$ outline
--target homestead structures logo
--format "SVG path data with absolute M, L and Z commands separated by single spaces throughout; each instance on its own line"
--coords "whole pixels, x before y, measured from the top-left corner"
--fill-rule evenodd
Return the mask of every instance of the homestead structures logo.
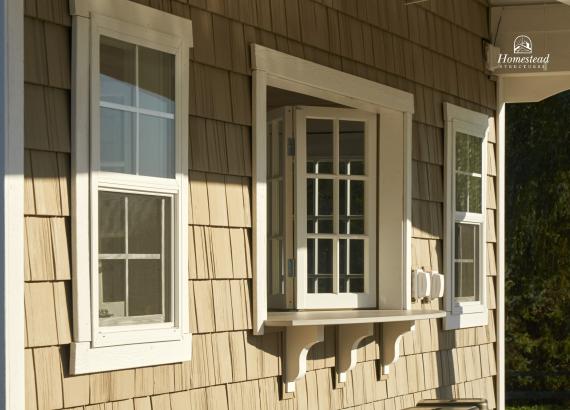
M 528 36 L 524 35 L 519 35 L 521 36 L 516 37 L 513 43 L 513 49 L 515 54 L 532 54 L 532 42 L 530 38 Z
M 546 70 L 549 62 L 550 54 L 539 56 L 533 56 L 533 47 L 531 38 L 526 35 L 518 35 L 513 42 L 513 55 L 500 53 L 498 59 L 498 68 L 519 69 L 541 69 Z

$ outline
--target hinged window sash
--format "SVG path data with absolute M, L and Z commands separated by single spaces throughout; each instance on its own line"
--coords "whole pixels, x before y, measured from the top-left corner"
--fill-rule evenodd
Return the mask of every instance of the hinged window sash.
M 375 307 L 377 303 L 376 296 L 377 273 L 376 266 L 376 159 L 377 135 L 375 115 L 356 110 L 322 107 L 297 107 L 294 112 L 296 149 L 295 165 L 296 195 L 296 264 L 297 268 L 296 303 L 298 309 L 322 309 Z M 351 162 L 346 151 L 350 145 L 350 126 L 360 128 L 356 133 L 362 135 L 363 158 L 353 164 L 355 168 L 351 170 Z M 351 199 L 359 203 L 351 206 Z M 354 215 L 352 209 L 361 209 Z

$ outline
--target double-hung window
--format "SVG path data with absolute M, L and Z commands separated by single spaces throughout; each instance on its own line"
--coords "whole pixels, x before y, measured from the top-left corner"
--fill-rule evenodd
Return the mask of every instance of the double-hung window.
M 88 0 L 73 1 L 74 24 L 74 81 L 73 222 L 75 330 L 71 364 L 72 374 L 181 361 L 190 359 L 190 339 L 187 310 L 187 187 L 188 49 L 191 45 L 191 23 L 187 20 L 126 1 L 113 2 Z
M 449 104 L 445 104 L 446 128 L 446 164 L 447 170 L 446 233 L 445 251 L 446 257 L 446 273 L 450 272 L 446 297 L 446 307 L 448 314 L 446 321 L 446 328 L 469 327 L 487 323 L 485 263 L 485 218 L 487 139 L 488 116 Z

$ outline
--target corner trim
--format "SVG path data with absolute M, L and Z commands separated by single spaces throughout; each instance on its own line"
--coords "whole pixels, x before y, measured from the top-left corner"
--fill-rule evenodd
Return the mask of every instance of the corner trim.
M 0 225 L 2 232 L 0 256 L 0 280 L 1 296 L 0 333 L 2 350 L 0 354 L 0 380 L 0 408 L 19 410 L 25 407 L 25 381 L 24 334 L 25 319 L 24 308 L 24 115 L 24 9 L 22 0 L 0 0 L 0 42 L 1 46 L 0 59 L 0 135 L 2 155 L 0 159 L 0 190 L 2 198 L 0 205 L 1 210 Z

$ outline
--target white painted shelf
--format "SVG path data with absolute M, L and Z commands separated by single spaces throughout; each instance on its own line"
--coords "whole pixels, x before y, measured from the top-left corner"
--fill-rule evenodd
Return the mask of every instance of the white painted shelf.
M 277 311 L 269 312 L 265 321 L 265 326 L 274 327 L 293 327 L 304 326 L 335 325 L 368 323 L 384 323 L 410 321 L 441 318 L 446 316 L 446 312 L 441 310 L 341 310 L 333 311 L 330 310 L 326 311 Z

